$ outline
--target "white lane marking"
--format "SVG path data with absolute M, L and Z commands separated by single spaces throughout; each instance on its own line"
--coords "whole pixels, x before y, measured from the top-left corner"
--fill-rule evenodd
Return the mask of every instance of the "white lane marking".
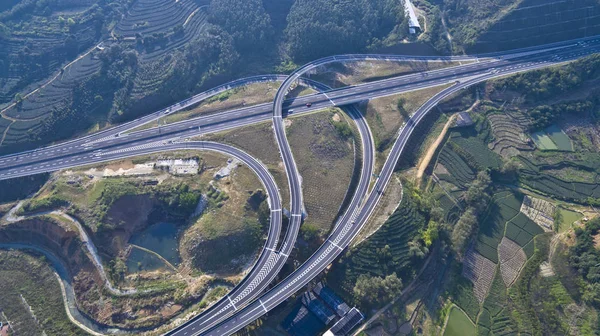
M 279 254 L 287 258 L 290 256 L 282 252 L 279 252 Z
M 271 212 L 280 212 L 283 210 L 281 209 L 273 209 L 275 210 L 271 210 Z
M 263 309 L 264 309 L 265 313 L 268 313 L 268 310 L 267 309 L 261 300 L 259 298 L 259 302 Z
M 234 303 L 228 294 L 227 297 L 229 300 L 229 301 L 233 307 L 235 311 L 236 310 L 237 312 L 237 309 Z
M 323 91 L 323 95 L 335 106 L 336 105 L 334 101 L 324 92 Z
M 343 250 L 342 248 L 332 241 L 330 240 L 328 240 L 331 244 L 341 250 Z

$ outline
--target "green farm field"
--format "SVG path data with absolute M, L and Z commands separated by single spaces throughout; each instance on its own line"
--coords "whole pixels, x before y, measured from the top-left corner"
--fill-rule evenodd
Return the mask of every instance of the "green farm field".
M 496 194 L 481 224 L 479 233 L 476 243 L 476 250 L 485 257 L 495 262 L 498 262 L 498 254 L 497 249 L 503 235 L 514 241 L 522 247 L 526 246 L 535 236 L 544 232 L 539 226 L 519 211 L 523 198 L 522 194 L 508 191 L 504 191 Z
M 459 309 L 455 307 L 452 307 L 446 327 L 443 336 L 473 336 L 477 335 L 476 328 L 468 317 Z
M 556 125 L 551 125 L 545 129 L 545 131 L 553 142 L 554 142 L 559 150 L 572 151 L 573 149 L 573 145 L 571 141 L 567 135 Z
M 536 132 L 532 134 L 532 138 L 537 147 L 541 150 L 552 150 L 573 151 L 573 144 L 569 138 L 557 125 L 552 125 L 541 131 Z

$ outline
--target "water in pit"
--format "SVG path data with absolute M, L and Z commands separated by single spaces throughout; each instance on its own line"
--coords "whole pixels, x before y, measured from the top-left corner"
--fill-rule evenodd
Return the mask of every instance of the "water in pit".
M 158 223 L 149 227 L 145 230 L 135 235 L 131 238 L 129 243 L 149 250 L 159 255 L 173 265 L 176 266 L 180 263 L 180 257 L 178 249 L 178 231 L 176 226 L 171 223 Z M 160 258 L 153 254 L 143 250 L 134 247 L 127 261 L 127 267 L 130 272 L 137 272 L 143 270 L 148 271 L 165 268 L 169 268 Z

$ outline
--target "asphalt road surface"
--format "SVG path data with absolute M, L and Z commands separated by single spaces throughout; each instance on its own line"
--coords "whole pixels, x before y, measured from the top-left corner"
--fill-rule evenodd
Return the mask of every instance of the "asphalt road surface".
M 256 319 L 300 289 L 333 261 L 345 248 L 360 229 L 376 205 L 414 128 L 432 107 L 445 97 L 468 86 L 488 79 L 565 62 L 598 52 L 600 39 L 590 38 L 546 46 L 534 47 L 514 53 L 488 55 L 487 59 L 469 64 L 362 84 L 296 98 L 284 100 L 287 89 L 280 90 L 274 103 L 257 105 L 184 121 L 156 129 L 150 129 L 126 134 L 121 133 L 175 111 L 177 107 L 159 111 L 140 119 L 103 132 L 49 147 L 8 156 L 0 157 L 0 179 L 4 179 L 96 163 L 153 152 L 168 150 L 183 145 L 171 141 L 202 134 L 211 133 L 273 119 L 276 137 L 287 172 L 291 195 L 290 204 L 291 217 L 286 238 L 277 252 L 277 240 L 269 237 L 257 265 L 266 270 L 284 255 L 290 255 L 301 223 L 302 209 L 301 180 L 287 140 L 281 119 L 285 116 L 309 112 L 332 106 L 343 106 L 374 98 L 448 84 L 453 84 L 422 106 L 402 129 L 375 186 L 363 204 L 367 191 L 372 163 L 368 158 L 373 156 L 372 136 L 366 130 L 360 131 L 365 159 L 363 163 L 363 175 L 348 210 L 339 220 L 327 241 L 309 260 L 284 280 L 252 303 L 248 300 L 235 302 L 237 286 L 226 298 L 223 312 L 193 319 L 169 335 L 221 335 L 233 333 Z M 254 297 L 268 285 L 269 271 L 244 279 L 257 286 L 245 286 L 252 292 L 244 294 L 245 299 Z M 320 60 L 303 67 L 285 80 L 281 88 L 288 87 L 306 71 L 324 63 Z M 347 55 L 330 58 L 326 63 L 351 59 L 357 55 Z M 281 80 L 279 76 L 274 77 L 256 76 L 252 81 Z M 279 219 L 272 218 L 272 224 L 281 218 L 281 207 L 272 209 L 272 215 L 279 213 Z M 193 102 L 185 99 L 179 106 L 189 106 L 202 99 Z M 359 112 L 356 119 L 358 127 L 362 119 Z M 216 144 L 203 142 L 206 147 Z M 358 113 L 350 107 L 349 113 Z M 222 316 L 231 316 L 222 322 Z M 223 86 L 213 91 L 225 90 Z M 184 142 L 184 145 L 197 142 Z

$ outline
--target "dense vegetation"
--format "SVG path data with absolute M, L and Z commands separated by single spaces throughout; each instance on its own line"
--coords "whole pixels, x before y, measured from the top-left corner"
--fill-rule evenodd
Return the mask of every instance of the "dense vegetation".
M 0 303 L 3 312 L 10 322 L 15 334 L 30 335 L 44 334 L 49 335 L 83 335 L 87 334 L 70 322 L 66 314 L 60 287 L 58 280 L 52 268 L 50 268 L 45 257 L 41 255 L 29 252 L 9 251 L 1 250 L 0 255 Z
M 0 194 L 0 203 L 6 203 L 26 198 L 38 190 L 45 184 L 49 176 L 48 174 L 40 174 L 31 176 L 0 181 L 0 190 L 3 190 Z
M 576 243 L 571 249 L 570 263 L 581 275 L 585 281 L 582 298 L 585 302 L 593 305 L 597 308 L 600 308 L 600 252 L 596 247 L 594 240 L 600 229 L 600 219 L 596 218 L 588 223 L 582 228 L 575 229 L 576 239 Z
M 423 195 L 414 189 L 404 193 L 401 205 L 397 209 L 374 235 L 351 250 L 335 265 L 333 270 L 328 277 L 328 281 L 333 284 L 343 292 L 344 296 L 366 307 L 377 307 L 382 305 L 386 302 L 386 298 L 397 296 L 402 288 L 402 282 L 406 283 L 413 279 L 423 260 L 428 254 L 432 244 L 437 238 L 438 223 L 439 217 L 435 214 L 439 211 L 433 211 L 434 216 L 430 216 L 430 209 L 434 208 L 430 195 Z M 364 297 L 366 291 L 372 292 Z
M 302 61 L 306 61 L 328 55 L 360 51 L 364 49 L 376 40 L 384 38 L 404 21 L 404 10 L 401 1 L 385 0 L 334 1 L 322 0 L 299 0 L 294 3 L 288 16 L 288 25 L 285 31 L 287 47 L 292 58 Z
M 239 52 L 243 53 L 260 51 L 264 48 L 269 48 L 269 43 L 273 42 L 274 31 L 271 24 L 271 20 L 260 0 L 243 1 L 233 0 L 220 1 L 214 0 L 210 2 L 209 13 L 209 21 L 214 24 L 220 26 L 225 31 L 232 36 L 235 47 Z
M 487 207 L 490 201 L 491 181 L 489 174 L 485 171 L 481 171 L 468 189 L 465 194 L 465 201 L 468 206 L 455 225 L 453 229 L 451 237 L 454 250 L 460 256 L 462 256 L 471 237 L 477 229 L 478 218 Z

